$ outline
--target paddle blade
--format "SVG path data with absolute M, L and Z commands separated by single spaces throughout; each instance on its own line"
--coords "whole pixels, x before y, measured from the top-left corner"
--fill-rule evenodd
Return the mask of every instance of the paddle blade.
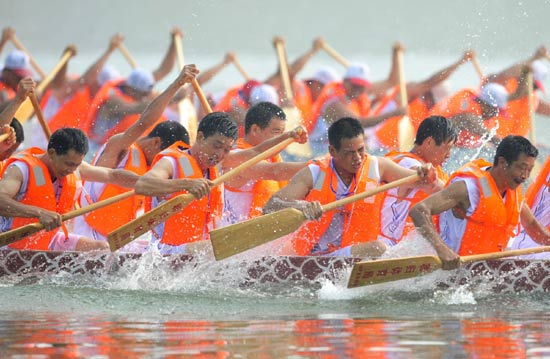
M 18 241 L 35 233 L 45 228 L 41 223 L 37 222 L 38 223 L 32 223 L 0 234 L 0 247 L 2 247 Z
M 295 231 L 303 224 L 306 219 L 302 211 L 292 208 L 288 208 L 277 212 L 258 217 L 232 225 L 214 230 L 210 232 L 210 237 L 214 253 L 216 260 L 220 260 L 237 254 L 260 245 L 276 239 Z
M 439 258 L 435 256 L 420 256 L 416 257 L 411 257 L 382 260 L 364 261 L 355 264 L 352 270 L 348 283 L 348 288 L 352 288 L 387 282 L 416 277 L 432 272 L 441 268 L 442 264 Z
M 108 234 L 108 240 L 111 251 L 114 252 L 132 241 L 136 238 L 152 229 L 183 209 L 196 198 L 190 194 L 181 194 L 163 203 L 157 207 L 123 226 Z

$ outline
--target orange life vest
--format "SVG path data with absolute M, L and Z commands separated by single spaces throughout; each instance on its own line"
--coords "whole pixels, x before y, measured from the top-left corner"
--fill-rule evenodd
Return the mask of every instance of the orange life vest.
M 253 197 L 252 198 L 251 207 L 249 213 L 249 218 L 256 217 L 263 214 L 262 209 L 274 193 L 276 192 L 285 185 L 287 181 L 261 180 L 256 180 L 252 190 Z M 252 146 L 241 138 L 239 138 L 237 142 L 237 148 L 242 149 L 251 148 Z M 268 161 L 274 163 L 283 161 L 281 157 L 279 154 L 267 160 Z M 237 188 L 230 187 L 226 185 L 226 188 L 233 192 L 243 192 Z
M 4 82 L 0 80 L 0 95 L 2 92 L 6 94 L 6 98 L 9 100 L 10 100 L 14 98 L 16 94 L 16 91 L 10 87 Z M 0 99 L 1 101 L 1 97 Z
M 342 240 L 339 247 L 332 250 L 346 247 L 353 244 L 376 240 L 380 227 L 379 213 L 382 196 L 372 196 L 363 200 L 357 201 L 337 210 L 344 211 L 344 228 L 342 232 Z M 334 211 L 330 211 L 323 214 L 319 221 L 310 221 L 303 225 L 292 237 L 293 246 L 297 254 L 302 256 L 309 255 L 316 244 L 328 228 L 334 215 Z M 331 157 L 319 161 L 320 172 L 316 182 L 306 197 L 306 201 L 318 201 L 322 204 L 327 204 L 336 200 L 336 195 L 332 188 L 338 182 L 337 175 L 331 166 Z M 356 193 L 360 193 L 377 186 L 380 181 L 375 177 L 377 162 L 372 160 L 368 155 L 356 175 Z M 370 223 L 365 225 L 366 218 Z
M 497 135 L 502 138 L 510 134 L 523 136 L 527 136 L 531 128 L 531 120 L 529 110 L 529 103 L 527 95 L 515 100 L 508 101 L 505 113 L 502 120 L 499 123 L 499 127 L 497 130 Z M 509 94 L 515 93 L 518 83 L 516 78 L 513 78 L 506 81 L 505 86 Z M 536 92 L 533 92 L 533 108 L 537 107 L 540 100 Z
M 342 82 L 334 82 L 326 85 L 323 89 L 317 100 L 313 104 L 309 117 L 304 118 L 304 125 L 309 133 L 311 133 L 315 127 L 324 107 L 329 100 L 336 98 L 344 99 L 347 104 L 348 109 L 357 117 L 367 117 L 371 108 L 371 102 L 367 94 L 363 94 L 354 100 L 347 99 L 346 91 Z
M 137 211 L 143 208 L 144 196 L 136 195 L 88 213 L 83 216 L 88 225 L 104 236 L 125 224 L 135 219 Z M 126 162 L 123 168 L 139 175 L 143 175 L 147 172 L 148 168 L 144 153 L 138 145 L 132 144 L 128 151 Z M 105 199 L 110 198 L 122 193 L 129 191 L 129 189 L 110 184 L 106 184 L 97 201 L 101 201 Z M 85 197 L 88 203 L 92 202 L 91 198 Z M 94 165 L 98 158 L 97 157 L 93 161 Z
M 462 113 L 471 113 L 480 117 L 482 116 L 482 109 L 480 104 L 474 100 L 478 97 L 477 96 L 472 89 L 464 89 L 436 104 L 431 111 L 431 115 L 437 115 L 449 118 Z M 479 146 L 481 143 L 481 137 L 466 130 L 460 130 L 458 136 L 455 146 L 459 147 L 472 148 Z M 484 126 L 489 130 L 493 129 L 497 124 L 499 117 L 494 117 L 483 121 Z
M 421 122 L 430 115 L 430 109 L 420 95 L 419 97 L 417 97 L 408 104 L 408 114 L 411 122 L 414 128 L 416 133 Z
M 412 153 L 408 152 L 403 152 L 391 151 L 384 156 L 399 164 L 402 159 L 407 158 L 411 158 L 416 160 L 423 164 L 426 162 L 418 156 Z M 394 197 L 399 198 L 399 200 L 411 202 L 409 208 L 429 196 L 430 195 L 420 190 L 418 190 L 412 198 L 406 197 L 397 197 L 391 194 L 392 193 L 387 191 L 381 195 L 385 198 L 390 197 Z M 414 224 L 409 216 L 407 216 L 406 223 L 404 228 L 403 233 L 401 238 L 397 239 L 397 243 L 398 242 L 415 228 Z M 436 170 L 438 179 L 441 179 L 445 184 L 449 178 L 448 174 L 444 172 L 441 166 L 436 166 L 435 169 Z M 434 224 L 436 221 L 438 216 L 434 216 Z M 380 235 L 384 236 L 384 234 L 381 230 Z M 396 240 L 395 238 L 391 238 L 392 241 Z
M 120 86 L 124 83 L 125 79 L 117 79 L 108 82 L 102 86 L 92 101 L 87 118 L 87 123 L 84 125 L 85 131 L 89 138 L 96 142 L 103 144 L 111 137 L 116 134 L 123 132 L 139 119 L 140 114 L 131 114 L 124 116 L 117 121 L 113 120 L 116 124 L 108 130 L 103 133 L 96 133 L 94 129 L 96 124 L 97 117 L 99 113 L 99 110 L 111 96 L 116 96 L 127 102 L 133 103 L 135 101 L 132 97 L 125 94 L 120 90 Z
M 519 225 L 519 215 L 523 198 L 520 185 L 516 190 L 507 189 L 505 194 L 504 201 L 494 180 L 490 173 L 482 168 L 491 166 L 491 164 L 483 159 L 479 159 L 468 163 L 462 167 L 451 176 L 450 181 L 457 176 L 475 178 L 480 194 L 480 200 L 478 206 L 471 216 L 466 217 L 467 223 L 458 254 L 463 255 L 481 254 L 495 252 L 503 250 Z
M 87 122 L 88 111 L 90 107 L 91 99 L 89 88 L 88 86 L 82 86 L 72 97 L 63 103 L 55 115 L 47 119 L 48 125 L 52 133 L 58 129 L 66 127 L 73 128 L 77 128 L 85 130 L 84 126 Z M 52 90 L 48 89 L 43 97 L 40 105 L 43 110 L 45 108 L 52 94 Z
M 209 195 L 193 201 L 186 207 L 177 214 L 171 217 L 164 222 L 164 229 L 162 234 L 155 232 L 155 235 L 161 239 L 159 243 L 175 246 L 196 241 L 203 239 L 204 232 L 209 224 L 214 224 L 214 218 L 222 213 L 223 200 L 221 186 L 212 188 Z M 204 178 L 203 173 L 199 167 L 197 161 L 188 152 L 188 146 L 180 140 L 157 155 L 153 161 L 153 165 L 163 157 L 170 157 L 175 159 L 178 167 L 180 178 Z M 214 180 L 218 176 L 216 167 L 214 167 L 208 170 L 209 180 Z M 187 193 L 187 191 L 181 191 L 176 193 L 171 194 L 168 199 L 172 198 L 178 195 Z
M 61 186 L 61 193 L 58 202 L 56 199 L 54 188 L 48 169 L 44 163 L 35 156 L 45 154 L 44 150 L 37 148 L 29 148 L 8 159 L 5 168 L 15 161 L 21 161 L 27 164 L 29 171 L 29 179 L 27 185 L 27 190 L 20 202 L 23 204 L 35 206 L 48 210 L 63 214 L 71 210 L 74 204 L 76 189 L 76 174 L 71 174 L 57 180 L 62 181 Z M 58 229 L 50 231 L 41 231 L 24 239 L 9 245 L 12 248 L 22 250 L 48 250 L 51 239 L 57 233 Z M 14 217 L 11 229 L 18 228 L 28 224 L 37 222 L 37 218 L 30 218 Z
M 534 201 L 541 188 L 546 187 L 550 188 L 550 183 L 547 179 L 550 172 L 550 156 L 546 158 L 546 159 L 543 165 L 534 181 L 530 184 L 527 190 L 525 195 L 526 203 L 530 208 L 533 208 Z
M 308 118 L 312 110 L 313 104 L 313 99 L 312 95 L 311 90 L 307 84 L 303 81 L 293 81 L 293 88 L 294 102 L 296 106 L 300 111 L 303 119 Z
M 215 105 L 213 111 L 230 112 L 233 108 L 238 107 L 246 109 L 250 106 L 241 98 L 239 92 L 243 86 L 237 86 L 228 90 L 221 100 Z

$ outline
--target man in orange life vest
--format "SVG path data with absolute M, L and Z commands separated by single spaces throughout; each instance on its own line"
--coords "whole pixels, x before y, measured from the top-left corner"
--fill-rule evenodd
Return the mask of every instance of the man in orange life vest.
M 198 247 L 211 248 L 209 241 L 200 241 L 209 239 L 209 229 L 215 226 L 214 220 L 221 215 L 223 204 L 222 196 L 223 186 L 212 187 L 212 181 L 219 176 L 217 168 L 220 164 L 223 171 L 228 171 L 243 162 L 257 155 L 278 143 L 292 137 L 303 143 L 307 138 L 302 129 L 286 132 L 251 148 L 230 152 L 238 137 L 238 126 L 227 113 L 213 112 L 204 117 L 199 124 L 196 141 L 190 148 L 185 144 L 178 142 L 158 154 L 154 161 L 152 169 L 140 178 L 136 186 L 136 193 L 155 197 L 152 205 L 157 206 L 162 196 L 172 197 L 184 193 L 191 193 L 197 198 L 180 212 L 155 228 L 153 232 L 159 243 L 154 243 L 162 253 L 186 253 L 188 244 L 198 244 Z
M 534 166 L 538 151 L 525 137 L 511 135 L 504 138 L 498 146 L 492 164 L 482 159 L 475 160 L 466 164 L 453 174 L 445 189 L 428 197 L 414 206 L 410 211 L 410 215 L 419 233 L 430 242 L 441 259 L 444 269 L 455 269 L 460 263 L 460 256 L 496 252 L 503 250 L 507 247 L 508 242 L 517 232 L 520 222 L 527 233 L 538 243 L 550 245 L 550 232 L 535 219 L 529 207 L 524 203 L 521 186 L 528 178 Z M 440 214 L 437 229 L 432 221 L 432 216 Z
M 81 76 L 69 76 L 67 72 L 68 70 L 68 62 L 62 67 L 53 79 L 50 85 L 42 97 L 40 105 L 51 132 L 63 127 L 68 127 L 79 128 L 84 130 L 84 126 L 92 99 L 99 89 L 100 85 L 98 79 L 98 75 L 111 54 L 117 49 L 124 39 L 120 34 L 116 34 L 110 40 L 108 48 L 105 51 Z M 43 131 L 36 131 L 31 140 L 36 147 L 46 147 L 37 144 L 43 143 L 46 144 L 47 140 L 44 135 Z M 77 51 L 75 45 L 71 45 L 64 50 L 64 52 L 69 51 L 75 56 Z
M 278 155 L 268 160 L 263 161 L 252 167 L 242 174 L 227 181 L 224 186 L 224 212 L 222 218 L 222 225 L 227 225 L 243 221 L 261 214 L 262 208 L 270 197 L 284 185 L 283 181 L 287 181 L 298 171 L 307 165 L 307 162 L 282 162 L 282 158 Z M 285 132 L 286 116 L 283 110 L 278 106 L 269 102 L 259 102 L 251 107 L 248 111 L 245 118 L 245 136 L 237 141 L 238 151 L 255 146 Z
M 550 230 L 550 155 L 545 161 L 537 176 L 527 189 L 525 201 L 527 206 L 531 209 L 536 219 L 544 226 Z M 521 228 L 520 232 L 514 239 L 510 241 L 510 245 L 511 249 L 523 249 L 537 247 L 541 245 L 531 238 L 524 228 Z M 550 252 L 544 252 L 522 256 L 522 258 L 531 259 L 550 259 Z
M 501 85 L 496 83 L 487 83 L 482 86 L 479 92 L 469 89 L 463 89 L 439 103 L 432 109 L 431 114 L 446 117 L 451 121 L 458 131 L 458 137 L 456 142 L 456 146 L 461 147 L 472 148 L 480 146 L 484 137 L 497 145 L 501 138 L 491 132 L 503 120 L 502 113 L 505 111 L 509 95 L 505 88 Z
M 373 83 L 369 67 L 362 63 L 353 63 L 346 71 L 343 81 L 330 84 L 325 87 L 313 107 L 309 118 L 304 122 L 310 136 L 310 144 L 315 157 L 327 153 L 327 128 L 338 119 L 345 117 L 357 118 L 364 128 L 372 127 L 391 117 L 404 115 L 404 108 L 398 108 L 380 115 L 370 116 L 371 102 L 369 95 L 383 95 L 386 91 L 397 83 L 397 79 L 391 76 L 384 80 Z M 393 62 L 395 62 L 397 52 L 394 48 Z
M 426 163 L 430 163 L 436 168 L 439 183 L 437 189 L 443 188 L 449 177 L 443 170 L 441 166 L 450 157 L 450 153 L 457 138 L 457 134 L 451 122 L 442 116 L 431 116 L 423 120 L 416 133 L 414 145 L 410 152 L 400 152 L 394 151 L 384 155 L 403 167 L 413 169 Z M 417 189 L 407 190 L 400 188 L 387 190 L 382 196 L 384 197 L 381 206 L 380 218 L 381 226 L 379 239 L 387 245 L 392 246 L 396 244 L 415 227 L 408 217 L 409 210 L 412 205 L 427 197 L 429 193 Z
M 24 78 L 33 76 L 30 67 L 30 63 L 28 55 L 22 51 L 16 50 L 12 50 L 8 55 L 5 60 L 0 79 L 0 110 L 4 108 L 15 96 L 17 91 L 17 87 L 20 81 Z
M 123 170 L 116 170 L 93 166 L 82 161 L 88 149 L 87 139 L 83 132 L 77 129 L 65 128 L 53 133 L 49 142 L 47 151 L 34 147 L 24 151 L 9 159 L 0 182 L 0 229 L 5 231 L 38 221 L 43 224 L 46 230 L 9 245 L 14 249 L 50 250 L 84 250 L 107 249 L 107 243 L 70 233 L 56 231 L 62 224 L 61 214 L 68 212 L 73 208 L 76 191 L 77 176 L 74 172 L 78 170 L 82 179 L 116 184 L 121 186 L 132 187 L 139 178 L 135 173 Z
M 302 210 L 306 218 L 313 221 L 307 223 L 294 233 L 281 254 L 346 256 L 373 257 L 378 256 L 385 251 L 385 245 L 377 239 L 380 227 L 379 220 L 369 221 L 379 216 L 381 196 L 373 196 L 324 214 L 321 205 L 376 187 L 382 182 L 389 182 L 418 173 L 428 189 L 436 186 L 436 174 L 431 164 L 419 166 L 416 170 L 407 169 L 386 158 L 368 155 L 365 151 L 363 128 L 358 120 L 351 118 L 342 118 L 331 125 L 328 131 L 330 156 L 301 170 L 290 180 L 289 184 L 276 193 L 268 202 L 264 208 L 264 213 L 270 213 L 289 207 Z M 415 188 L 417 183 L 402 188 Z
M 124 132 L 111 137 L 95 156 L 92 164 L 103 167 L 112 168 L 123 168 L 141 175 L 149 170 L 155 156 L 161 151 L 178 141 L 189 143 L 189 135 L 186 129 L 179 123 L 172 121 L 164 121 L 156 125 L 146 137 L 141 137 L 143 133 L 151 128 L 157 121 L 172 98 L 183 85 L 192 81 L 198 72 L 195 65 L 186 65 L 174 81 L 158 96 L 149 104 L 137 122 Z M 126 223 L 136 218 L 136 212 L 143 211 L 143 196 L 134 196 L 127 199 L 89 213 L 75 219 L 75 231 L 79 233 L 98 240 L 106 240 L 106 235 Z M 80 204 L 82 208 L 90 203 L 99 201 L 127 191 L 127 189 L 118 186 L 94 182 L 85 182 L 83 190 L 80 196 Z
M 176 34 L 182 35 L 182 31 L 175 27 L 171 33 L 171 44 L 159 68 L 153 72 L 140 68 L 133 69 L 127 79 L 116 79 L 105 84 L 98 92 L 92 101 L 86 122 L 83 129 L 90 138 L 90 147 L 91 153 L 95 153 L 99 147 L 107 141 L 110 137 L 127 129 L 138 119 L 140 114 L 152 99 L 151 95 L 154 84 L 164 78 L 171 70 L 175 63 L 175 40 Z

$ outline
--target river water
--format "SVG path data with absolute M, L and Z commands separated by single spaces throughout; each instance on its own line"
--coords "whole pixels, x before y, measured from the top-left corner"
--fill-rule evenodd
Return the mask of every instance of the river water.
M 175 358 L 179 357 L 236 358 L 550 358 L 550 300 L 547 293 L 494 293 L 483 288 L 454 287 L 446 290 L 435 288 L 433 275 L 418 281 L 395 282 L 380 288 L 345 289 L 345 283 L 321 283 L 313 288 L 300 286 L 240 288 L 241 272 L 207 261 L 200 272 L 192 268 L 177 271 L 145 261 L 132 272 L 118 272 L 102 276 L 62 274 L 32 278 L 0 278 L 0 357 L 5 358 Z M 504 1 L 492 0 L 449 2 L 432 0 L 413 2 L 403 0 L 369 1 L 282 0 L 270 3 L 239 0 L 170 1 L 140 2 L 131 1 L 3 0 L 0 25 L 15 27 L 17 35 L 45 71 L 53 67 L 67 43 L 76 43 L 80 53 L 70 63 L 70 72 L 80 73 L 104 50 L 111 35 L 119 31 L 126 36 L 125 44 L 140 65 L 153 70 L 158 64 L 168 44 L 170 27 L 177 25 L 184 30 L 185 59 L 205 69 L 220 61 L 226 51 L 233 50 L 250 75 L 263 80 L 276 69 L 276 58 L 271 42 L 274 35 L 284 36 L 290 61 L 310 47 L 313 39 L 320 36 L 351 61 L 366 61 L 371 66 L 375 80 L 386 77 L 392 43 L 398 40 L 405 45 L 405 73 L 408 80 L 421 80 L 458 59 L 466 48 L 476 49 L 484 73 L 496 72 L 517 61 L 526 59 L 542 44 L 550 45 L 550 1 Z M 239 73 L 230 67 L 203 88 L 208 92 L 218 92 L 243 80 Z M 477 75 L 469 63 L 458 70 L 450 79 L 452 88 L 477 87 Z M 342 74 L 344 69 L 325 54 L 318 54 L 303 70 L 304 77 L 314 72 L 318 65 L 329 64 Z M 546 149 L 550 135 L 549 118 L 537 117 L 537 144 Z M 473 152 L 456 152 L 447 167 L 454 168 L 477 154 Z M 125 75 L 131 70 L 122 56 L 114 53 L 109 62 Z M 162 89 L 175 72 L 155 87 Z

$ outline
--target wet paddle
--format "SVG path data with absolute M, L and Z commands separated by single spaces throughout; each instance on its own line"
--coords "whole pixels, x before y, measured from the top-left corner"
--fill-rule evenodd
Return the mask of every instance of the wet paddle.
M 34 109 L 36 115 L 41 126 L 43 130 L 47 140 L 49 140 L 51 136 L 51 131 L 46 120 L 45 119 L 39 103 L 34 93 L 31 93 L 29 96 Z
M 287 120 L 287 127 L 291 128 L 295 128 L 302 125 L 302 116 L 301 112 L 293 103 L 293 94 L 289 72 L 284 42 L 283 38 L 276 37 L 274 41 L 275 46 L 280 68 L 280 73 L 283 86 L 283 93 L 284 97 L 281 101 Z M 313 155 L 308 142 L 301 144 L 295 143 L 289 146 L 286 150 L 286 152 L 301 159 L 310 159 Z
M 211 231 L 210 236 L 216 260 L 220 260 L 234 255 L 266 243 L 296 231 L 307 219 L 302 211 L 294 208 L 288 208 L 279 211 Z M 402 185 L 412 183 L 418 181 L 418 174 L 412 175 L 355 195 L 338 200 L 322 206 L 323 212 L 330 211 L 354 202 L 383 192 Z
M 348 288 L 352 288 L 412 278 L 430 273 L 442 268 L 441 260 L 436 256 L 417 256 L 413 257 L 398 258 L 382 260 L 364 261 L 354 264 L 348 283 Z M 460 257 L 460 262 L 464 264 L 473 262 L 498 259 L 516 256 L 532 254 L 550 251 L 550 246 L 540 247 L 482 254 L 466 256 Z
M 5 140 L 9 138 L 10 134 L 8 133 L 3 133 L 5 134 L 1 134 L 0 137 L 0 143 L 4 142 Z
M 325 42 L 323 40 L 322 47 L 327 54 L 328 54 L 334 59 L 346 68 L 350 66 L 350 62 L 346 59 L 339 53 L 330 46 Z
M 179 195 L 163 203 L 152 210 L 112 232 L 108 234 L 108 239 L 111 251 L 115 251 L 139 236 L 145 233 L 175 214 L 179 212 L 193 201 L 195 197 L 188 193 Z M 264 160 L 273 156 L 278 153 L 295 140 L 293 138 L 289 138 L 252 158 L 217 178 L 213 181 L 213 185 L 217 186 L 239 174 L 249 168 Z
M 35 69 L 42 79 L 44 79 L 46 75 L 44 72 L 35 60 L 31 55 L 30 53 L 19 40 L 15 35 L 14 33 L 11 38 L 11 40 L 16 48 L 21 51 L 25 52 L 29 57 L 30 62 L 34 69 Z
M 64 54 L 60 60 L 45 78 L 37 85 L 35 93 L 36 93 L 40 96 L 47 86 L 48 86 L 55 76 L 60 70 L 75 53 L 69 49 Z M 21 105 L 17 111 L 14 117 L 18 119 L 21 123 L 25 123 L 32 116 L 33 112 L 33 105 L 30 98 L 27 98 Z
M 45 228 L 40 222 L 35 222 L 0 234 L 0 247 L 7 245 L 20 240 Z M 63 222 L 98 209 L 120 201 L 134 195 L 134 191 L 132 190 L 92 204 L 78 209 L 64 214 L 61 216 Z
M 414 137 L 414 128 L 407 113 L 399 120 L 398 127 L 398 135 L 399 151 L 404 152 L 409 151 L 413 147 Z M 408 101 L 405 77 L 404 73 L 403 58 L 403 52 L 401 48 L 397 53 L 397 61 L 399 81 L 400 97 L 400 105 L 407 110 L 408 105 Z

